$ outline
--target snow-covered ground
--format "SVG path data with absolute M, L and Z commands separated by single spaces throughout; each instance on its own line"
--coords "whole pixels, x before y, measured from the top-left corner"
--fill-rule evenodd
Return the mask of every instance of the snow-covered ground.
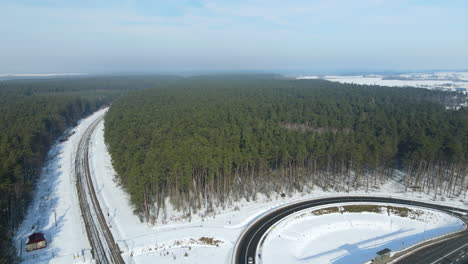
M 332 207 L 328 205 L 300 211 L 283 219 L 267 232 L 262 239 L 263 243 L 259 250 L 261 258 L 261 263 L 314 263 L 357 264 L 372 260 L 378 251 L 388 248 L 395 252 L 423 241 L 465 228 L 463 221 L 447 214 L 432 210 L 415 207 L 402 206 L 402 212 L 397 212 L 398 205 L 381 204 L 377 207 L 369 203 L 344 203 Z M 371 211 L 365 209 L 361 212 L 345 211 L 350 205 L 359 210 L 359 206 L 370 206 Z M 408 212 L 406 208 L 411 208 Z
M 2 73 L 4 74 L 0 74 L 0 78 L 5 77 L 55 77 L 72 76 L 76 76 L 85 75 L 87 74 L 79 73 Z
M 436 72 L 434 73 L 417 73 L 394 75 L 365 75 L 343 76 L 302 76 L 297 79 L 325 79 L 331 81 L 343 83 L 350 83 L 366 85 L 375 85 L 399 87 L 403 87 L 407 86 L 431 89 L 436 89 L 449 90 L 453 91 L 457 88 L 464 88 L 468 89 L 468 72 Z
M 82 219 L 76 191 L 74 175 L 74 160 L 79 140 L 81 136 L 90 123 L 107 110 L 103 109 L 80 121 L 78 126 L 69 131 L 69 134 L 73 133 L 66 142 L 57 142 L 49 152 L 47 161 L 38 180 L 32 204 L 29 208 L 24 221 L 16 233 L 15 238 L 18 253 L 24 259 L 23 263 L 91 263 L 90 247 Z M 43 232 L 48 242 L 47 248 L 27 253 L 24 248 L 28 236 L 34 232 Z
M 316 188 L 310 192 L 294 193 L 284 198 L 278 194 L 269 197 L 257 195 L 256 200 L 248 202 L 243 199 L 227 209 L 218 208 L 216 216 L 206 217 L 195 214 L 190 221 L 182 218 L 172 217 L 164 224 L 158 221 L 155 226 L 141 222 L 133 213 L 128 196 L 115 180 L 115 173 L 112 167 L 111 160 L 105 144 L 103 134 L 104 125 L 102 122 L 94 132 L 90 144 L 90 168 L 97 194 L 102 208 L 115 239 L 123 253 L 125 263 L 138 263 L 142 264 L 153 263 L 230 263 L 234 246 L 239 236 L 247 225 L 263 214 L 282 205 L 305 199 L 335 196 L 344 193 L 326 192 Z M 87 126 L 106 110 L 104 109 L 81 121 L 79 125 L 73 129 L 75 133 L 64 143 L 58 142 L 49 153 L 49 159 L 39 180 L 32 205 L 25 220 L 16 235 L 17 246 L 24 259 L 24 263 L 90 263 L 90 248 L 82 220 L 75 187 L 73 164 L 79 139 Z M 372 192 L 356 191 L 345 195 L 358 195 L 362 194 L 390 196 L 430 201 L 433 195 L 414 193 L 404 193 L 402 185 L 396 180 L 384 184 L 381 190 Z M 48 248 L 29 253 L 24 253 L 24 244 L 27 236 L 34 231 L 43 231 L 50 242 Z M 462 197 L 450 198 L 439 197 L 436 203 L 468 208 L 468 204 Z M 169 208 L 168 213 L 170 217 L 179 215 Z M 55 214 L 57 218 L 57 226 L 55 226 Z
M 129 202 L 129 196 L 122 189 L 115 179 L 115 175 L 103 136 L 104 132 L 104 125 L 102 122 L 97 128 L 91 140 L 90 152 L 91 172 L 94 178 L 94 183 L 104 212 L 108 212 L 106 216 L 116 240 L 123 252 L 124 259 L 129 263 L 139 263 L 143 264 L 152 263 L 230 263 L 234 246 L 238 238 L 246 226 L 261 215 L 284 204 L 306 199 L 342 195 L 344 193 L 325 192 L 317 188 L 309 193 L 295 193 L 288 197 L 282 199 L 279 194 L 268 198 L 263 195 L 257 195 L 256 201 L 240 201 L 230 208 L 218 209 L 215 217 L 206 218 L 196 214 L 190 221 L 174 217 L 164 224 L 158 222 L 155 226 L 141 222 L 132 212 L 133 210 Z M 384 184 L 381 191 L 368 192 L 360 191 L 349 193 L 345 195 L 357 195 L 361 194 L 391 196 L 417 200 L 431 201 L 432 195 L 416 193 L 404 193 L 402 185 L 397 180 Z M 468 206 L 462 198 L 439 198 L 438 203 L 467 208 Z M 169 210 L 169 216 L 177 216 L 176 212 Z

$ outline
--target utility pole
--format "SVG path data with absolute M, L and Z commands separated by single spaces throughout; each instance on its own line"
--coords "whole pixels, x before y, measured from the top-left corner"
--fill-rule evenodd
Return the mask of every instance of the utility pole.
M 422 240 L 426 240 L 426 220 L 425 218 L 424 225 L 424 233 L 423 237 L 424 239 Z

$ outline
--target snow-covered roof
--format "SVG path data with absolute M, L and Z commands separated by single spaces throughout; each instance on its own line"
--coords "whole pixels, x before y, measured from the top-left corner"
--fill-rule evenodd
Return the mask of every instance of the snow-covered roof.
M 388 248 L 386 248 L 382 250 L 377 252 L 377 254 L 381 256 L 386 254 L 392 251 Z
M 39 233 L 34 233 L 28 237 L 28 241 L 27 243 L 28 245 L 31 244 L 37 243 L 43 241 L 45 241 L 45 238 L 43 234 L 38 232 Z

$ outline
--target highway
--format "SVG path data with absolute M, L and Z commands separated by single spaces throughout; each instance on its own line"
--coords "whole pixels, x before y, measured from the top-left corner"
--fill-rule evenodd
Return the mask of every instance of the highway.
M 415 201 L 393 198 L 388 198 L 364 196 L 346 196 L 340 197 L 326 198 L 304 201 L 282 207 L 263 216 L 252 224 L 243 232 L 234 249 L 233 259 L 232 263 L 239 264 L 246 264 L 255 263 L 257 248 L 264 233 L 274 224 L 285 217 L 295 212 L 305 209 L 328 204 L 351 202 L 365 202 L 388 203 L 403 204 L 424 207 L 443 211 L 462 217 L 457 212 L 461 212 L 468 213 L 468 210 L 433 204 Z M 424 249 L 420 250 L 416 250 L 406 258 L 402 259 L 397 262 L 402 264 L 411 263 L 437 264 L 454 263 L 463 264 L 468 262 L 468 231 L 464 231 L 460 235 Z M 463 258 L 463 252 L 466 253 Z M 458 262 L 449 262 L 453 260 Z
M 445 241 L 439 243 L 435 245 L 423 248 L 414 253 L 397 262 L 400 264 L 446 264 L 450 263 L 457 264 L 464 264 L 468 263 L 468 230 L 465 230 L 464 232 L 449 240 L 449 242 Z
M 91 136 L 96 127 L 103 119 L 104 115 L 98 118 L 87 128 L 79 142 L 75 160 L 75 168 L 76 186 L 82 215 L 86 228 L 87 235 L 92 248 L 93 256 L 97 264 L 124 264 L 120 250 L 113 238 L 100 207 L 91 178 L 88 157 L 88 151 Z

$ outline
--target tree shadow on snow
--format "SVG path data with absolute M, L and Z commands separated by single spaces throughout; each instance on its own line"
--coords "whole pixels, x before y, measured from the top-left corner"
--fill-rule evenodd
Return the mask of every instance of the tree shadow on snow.
M 452 226 L 441 227 L 428 230 L 415 234 L 394 239 L 387 241 L 377 241 L 386 236 L 378 237 L 354 244 L 348 244 L 344 245 L 339 249 L 344 249 L 348 251 L 347 255 L 338 258 L 332 261 L 333 264 L 338 264 L 362 263 L 372 259 L 377 256 L 376 253 L 381 250 L 388 248 L 394 251 L 398 251 L 428 239 L 452 232 L 460 228 L 462 225 L 450 225 Z M 379 243 L 366 248 L 359 248 L 359 244 L 365 244 L 370 243 L 374 240 Z M 388 235 L 392 235 L 399 232 L 395 232 Z M 404 230 L 403 232 L 411 231 L 409 230 Z
M 396 235 L 411 231 L 411 229 L 407 229 L 405 230 L 400 230 L 396 231 L 370 239 L 365 240 L 358 243 L 352 244 L 345 244 L 341 246 L 338 248 L 319 253 L 319 254 L 312 255 L 307 257 L 301 258 L 301 260 L 311 260 L 315 258 L 318 258 L 325 255 L 331 254 L 338 251 L 345 250 L 348 252 L 348 256 L 353 252 L 365 250 L 360 248 L 359 249 L 359 245 L 369 243 L 375 240 L 379 240 Z M 379 250 L 375 251 L 375 247 L 371 249 L 374 253 Z M 332 262 L 335 263 L 351 263 L 349 262 Z M 351 259 L 354 261 L 354 258 Z M 360 262 L 355 262 L 358 263 L 362 263 Z M 382 249 L 385 248 L 384 246 Z
M 48 154 L 47 160 L 36 183 L 33 198 L 23 222 L 17 232 L 15 237 L 18 249 L 19 253 L 24 261 L 32 261 L 36 263 L 46 262 L 54 256 L 60 255 L 60 251 L 56 248 L 52 248 L 51 245 L 58 234 L 62 231 L 64 224 L 64 220 L 70 208 L 63 210 L 57 211 L 57 206 L 60 198 L 58 187 L 61 181 L 60 177 L 64 173 L 60 163 L 63 153 L 64 143 L 59 143 L 54 145 Z M 47 246 L 46 248 L 30 252 L 26 252 L 25 247 L 29 235 L 36 232 L 40 232 L 44 234 L 47 241 Z

